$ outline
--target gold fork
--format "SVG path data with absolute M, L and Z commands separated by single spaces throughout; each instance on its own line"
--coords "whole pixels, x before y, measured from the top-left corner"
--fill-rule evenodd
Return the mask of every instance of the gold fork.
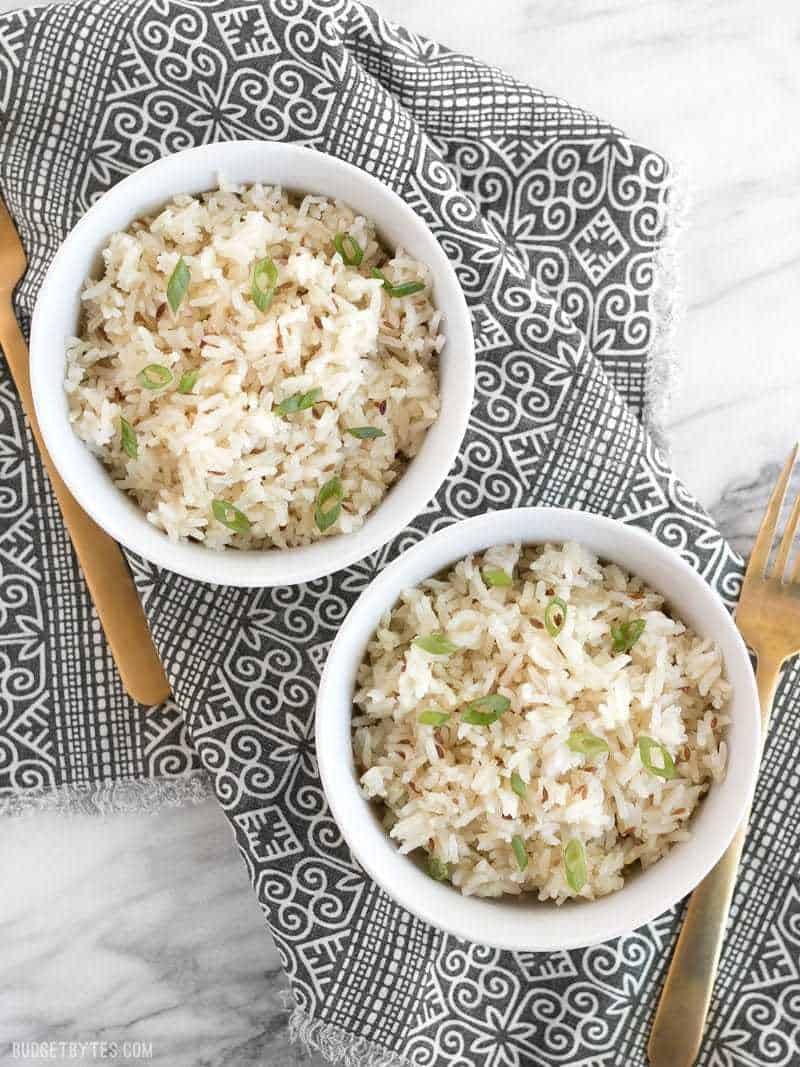
M 36 418 L 30 386 L 28 351 L 13 310 L 12 293 L 27 268 L 25 252 L 8 211 L 0 198 L 0 344 L 10 369 L 44 465 L 46 469 L 123 683 L 128 693 L 139 703 L 153 705 L 163 702 L 170 694 L 170 686 L 152 640 L 135 587 L 119 546 L 78 505 L 59 476 L 44 445 Z
M 723 857 L 692 894 L 657 1009 L 648 1046 L 648 1055 L 652 1067 L 691 1067 L 699 1053 L 747 827 L 746 819 Z M 757 680 L 762 716 L 762 745 L 765 738 L 782 664 L 800 650 L 800 558 L 786 581 L 789 559 L 800 516 L 800 495 L 796 498 L 772 567 L 767 569 L 774 537 L 798 451 L 796 445 L 774 488 L 749 561 L 736 613 L 736 622 L 747 644 L 757 656 Z

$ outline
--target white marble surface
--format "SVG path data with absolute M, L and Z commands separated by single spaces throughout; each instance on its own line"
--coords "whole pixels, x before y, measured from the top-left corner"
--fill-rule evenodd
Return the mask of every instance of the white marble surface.
M 0 1060 L 15 1061 L 13 1043 L 35 1041 L 150 1042 L 153 1063 L 210 1065 L 264 1063 L 280 1067 L 310 1062 L 287 1044 L 285 1010 L 279 998 L 286 985 L 224 816 L 214 801 L 195 807 L 167 810 L 156 815 L 101 818 L 44 815 L 5 821 L 0 839 L 0 929 L 5 933 L 0 961 Z
M 675 467 L 745 551 L 774 475 L 798 432 L 796 413 L 800 387 L 796 317 L 800 287 L 800 11 L 794 0 L 649 0 L 503 0 L 491 6 L 480 0 L 373 0 L 384 15 L 503 67 L 520 77 L 608 117 L 627 132 L 683 164 L 693 189 L 694 209 L 685 233 L 684 284 L 688 308 L 677 342 L 684 378 L 667 422 Z M 48 816 L 4 823 L 0 837 L 0 1060 L 13 1063 L 11 1041 L 143 1039 L 152 1042 L 153 1061 L 177 1065 L 317 1063 L 288 1045 L 279 966 L 222 814 L 212 802 L 155 816 L 65 820 Z M 18 5 L 16 0 L 0 0 L 0 12 Z

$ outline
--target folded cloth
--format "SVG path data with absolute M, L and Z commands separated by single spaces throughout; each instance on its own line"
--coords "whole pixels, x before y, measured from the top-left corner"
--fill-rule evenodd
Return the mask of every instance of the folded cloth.
M 146 714 L 122 694 L 6 375 L 0 392 L 6 460 L 0 467 L 3 692 L 0 707 L 0 786 L 7 810 L 54 803 L 98 809 L 181 799 L 211 785 L 228 817 L 293 988 L 295 1032 L 307 1043 L 351 1064 L 519 1065 L 643 1064 L 647 1026 L 679 917 L 674 911 L 625 939 L 582 951 L 541 954 L 502 952 L 445 936 L 396 906 L 354 864 L 326 805 L 315 761 L 313 727 L 315 688 L 328 647 L 352 602 L 387 561 L 429 532 L 488 509 L 535 503 L 590 509 L 645 528 L 683 555 L 730 603 L 738 591 L 742 564 L 672 473 L 641 419 L 652 397 L 665 318 L 660 267 L 668 226 L 670 176 L 666 162 L 595 117 L 387 23 L 354 0 L 79 2 L 0 18 L 0 96 L 5 106 L 0 186 L 28 251 L 31 267 L 17 294 L 17 313 L 26 325 L 44 271 L 59 241 L 93 200 L 127 173 L 167 152 L 214 140 L 247 137 L 292 140 L 339 156 L 373 173 L 393 188 L 426 220 L 454 263 L 472 311 L 478 358 L 476 403 L 459 462 L 433 502 L 394 543 L 352 567 L 304 586 L 256 591 L 207 587 L 130 559 L 154 636 L 173 682 L 175 702 Z M 702 1063 L 788 1063 L 796 1050 L 800 900 L 796 880 L 797 820 L 780 817 L 797 782 L 792 741 L 797 704 L 795 666 L 785 678 L 716 996 Z

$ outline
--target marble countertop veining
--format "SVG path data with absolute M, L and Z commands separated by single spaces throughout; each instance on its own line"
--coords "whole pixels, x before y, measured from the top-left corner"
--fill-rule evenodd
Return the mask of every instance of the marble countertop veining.
M 683 165 L 695 204 L 683 235 L 682 272 L 687 311 L 675 343 L 683 374 L 666 423 L 675 467 L 742 552 L 747 550 L 773 480 L 798 432 L 800 377 L 795 319 L 800 289 L 800 10 L 793 0 L 593 0 L 505 0 L 489 14 L 483 0 L 372 0 L 384 16 L 503 67 L 523 79 L 607 117 L 631 135 Z M 223 815 L 213 802 L 154 815 L 65 819 L 49 815 L 4 822 L 0 836 L 0 1061 L 14 1063 L 12 1042 L 29 1040 L 138 1040 L 152 1042 L 153 1062 L 197 1067 L 257 1063 L 278 1067 L 322 1063 L 288 1044 L 283 975 Z M 0 12 L 19 5 L 21 0 L 0 0 Z

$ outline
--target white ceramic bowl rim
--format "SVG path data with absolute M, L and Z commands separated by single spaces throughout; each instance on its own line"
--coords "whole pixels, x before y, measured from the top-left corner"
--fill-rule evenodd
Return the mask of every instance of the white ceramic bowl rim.
M 155 161 L 116 184 L 84 214 L 58 250 L 44 280 L 34 312 L 31 333 L 31 382 L 36 410 L 45 443 L 62 478 L 85 511 L 116 540 L 153 563 L 202 582 L 257 587 L 293 584 L 312 580 L 345 567 L 387 544 L 420 513 L 436 494 L 456 458 L 469 420 L 474 388 L 474 345 L 470 315 L 451 262 L 424 221 L 395 193 L 371 175 L 343 161 L 309 148 L 280 142 L 237 141 L 192 148 Z M 440 415 L 408 469 L 357 532 L 286 550 L 212 551 L 199 544 L 174 542 L 150 523 L 136 503 L 114 485 L 104 468 L 71 430 L 63 384 L 65 340 L 77 329 L 80 290 L 108 237 L 145 213 L 157 209 L 179 192 L 197 193 L 214 187 L 219 174 L 235 183 L 273 182 L 293 191 L 306 191 L 341 198 L 376 223 L 381 238 L 392 248 L 400 245 L 430 266 L 433 276 L 433 299 L 443 313 L 446 341 L 440 361 Z
M 456 936 L 511 950 L 553 951 L 583 947 L 625 935 L 669 909 L 694 888 L 720 858 L 746 814 L 756 779 L 760 746 L 760 720 L 757 693 L 747 650 L 722 600 L 679 555 L 642 530 L 584 512 L 544 508 L 527 508 L 496 512 L 454 524 L 425 539 L 392 562 L 362 594 L 343 623 L 332 646 L 319 687 L 316 720 L 316 748 L 323 785 L 334 817 L 355 857 L 377 883 L 407 910 Z M 350 723 L 355 675 L 365 647 L 383 612 L 395 604 L 401 592 L 468 554 L 496 544 L 560 542 L 577 540 L 605 559 L 615 561 L 665 594 L 677 613 L 698 632 L 719 642 L 732 688 L 728 770 L 724 781 L 712 786 L 693 818 L 691 840 L 677 845 L 648 870 L 630 874 L 621 890 L 592 902 L 540 903 L 531 894 L 490 900 L 463 896 L 451 887 L 433 882 L 416 863 L 402 855 L 381 827 L 373 809 L 360 792 L 352 758 Z

